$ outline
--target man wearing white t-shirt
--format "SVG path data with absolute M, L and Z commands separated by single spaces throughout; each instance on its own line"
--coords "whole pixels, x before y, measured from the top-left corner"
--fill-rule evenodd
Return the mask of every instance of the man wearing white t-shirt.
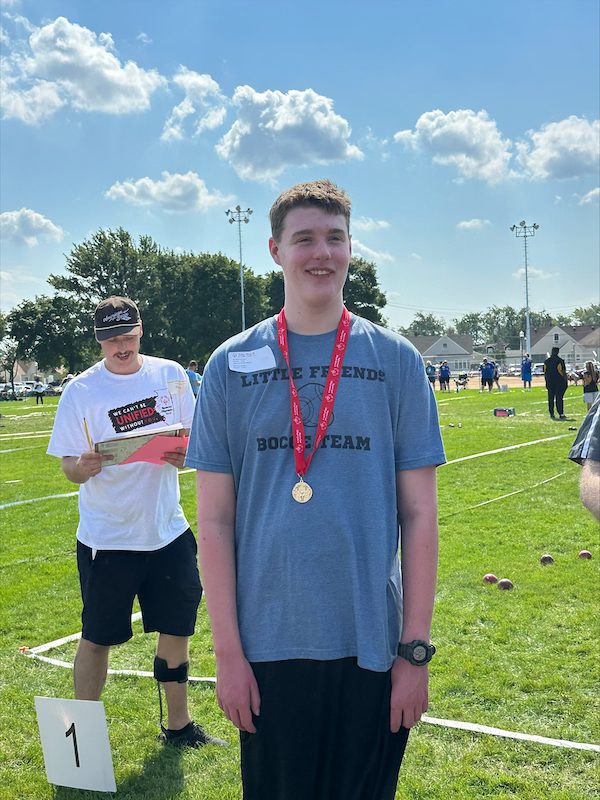
M 145 632 L 159 632 L 153 676 L 164 686 L 168 712 L 168 727 L 163 726 L 161 701 L 161 739 L 166 743 L 192 747 L 225 743 L 209 735 L 190 718 L 187 701 L 188 649 L 202 592 L 196 560 L 196 541 L 181 508 L 177 469 L 182 467 L 186 448 L 177 445 L 163 456 L 163 464 L 140 462 L 111 465 L 111 457 L 95 452 L 93 443 L 133 432 L 150 432 L 179 423 L 187 435 L 194 411 L 194 399 L 186 373 L 176 362 L 140 354 L 142 323 L 137 305 L 128 298 L 112 296 L 99 304 L 95 312 L 95 335 L 105 357 L 69 382 L 61 397 L 47 453 L 61 458 L 63 471 L 69 480 L 80 485 L 77 557 L 83 603 L 82 635 L 73 667 L 76 699 L 99 700 L 106 679 L 110 647 L 132 638 L 131 613 L 135 596 L 140 602 Z

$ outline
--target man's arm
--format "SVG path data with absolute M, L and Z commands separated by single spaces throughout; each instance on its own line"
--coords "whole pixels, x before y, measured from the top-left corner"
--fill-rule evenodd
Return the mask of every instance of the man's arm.
M 235 493 L 232 475 L 228 474 L 197 471 L 197 477 L 199 562 L 208 612 L 210 618 L 217 665 L 217 697 L 219 705 L 229 720 L 239 729 L 252 733 L 256 731 L 251 714 L 258 716 L 260 709 L 260 695 L 253 672 L 244 654 L 239 633 L 237 613 L 235 547 L 234 535 L 235 523 Z
M 83 452 L 79 457 L 73 456 L 64 456 L 61 460 L 61 465 L 63 472 L 69 481 L 78 484 L 83 484 L 100 472 L 104 462 L 112 460 L 113 456 L 102 455 L 92 450 Z
M 596 519 L 600 520 L 600 462 L 591 459 L 587 459 L 583 462 L 580 480 L 580 498 L 583 505 L 593 514 Z
M 429 640 L 435 593 L 438 547 L 436 476 L 435 467 L 424 467 L 419 469 L 399 471 L 396 476 L 397 498 L 401 528 L 401 548 L 403 599 L 403 626 L 401 642 L 409 642 L 415 639 Z M 392 732 L 397 732 L 400 726 L 411 728 L 428 708 L 428 666 L 415 666 L 399 656 L 393 664 L 390 724 Z

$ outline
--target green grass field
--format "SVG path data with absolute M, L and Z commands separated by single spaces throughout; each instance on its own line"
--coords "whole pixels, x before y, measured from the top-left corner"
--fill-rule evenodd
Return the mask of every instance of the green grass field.
M 580 743 L 600 743 L 598 603 L 599 528 L 578 499 L 579 467 L 567 461 L 567 452 L 585 412 L 580 388 L 571 388 L 565 399 L 570 422 L 552 422 L 547 415 L 543 388 L 526 393 L 518 389 L 488 395 L 469 390 L 437 396 L 448 461 L 542 439 L 536 444 L 445 465 L 438 472 L 441 540 L 438 591 L 432 638 L 439 650 L 431 666 L 430 716 Z M 50 787 L 46 780 L 33 701 L 33 696 L 72 697 L 72 671 L 23 656 L 19 651 L 61 638 L 80 630 L 80 603 L 75 558 L 76 496 L 59 497 L 28 503 L 24 501 L 75 492 L 60 471 L 58 460 L 44 455 L 58 399 L 48 397 L 42 409 L 29 401 L 0 404 L 0 510 L 2 530 L 0 602 L 2 645 L 0 651 L 0 798 L 35 800 L 106 797 L 97 793 Z M 597 753 L 453 729 L 423 722 L 411 733 L 396 800 L 519 798 L 526 800 L 576 800 L 600 797 Z M 104 696 L 119 796 L 125 800 L 232 800 L 241 796 L 236 733 L 219 711 L 211 684 L 190 683 L 191 708 L 196 719 L 232 744 L 227 750 L 212 748 L 182 753 L 163 748 L 157 741 L 158 707 L 155 684 L 150 678 L 109 675 Z M 151 670 L 154 641 L 136 623 L 134 641 L 113 651 L 110 667 Z M 191 675 L 215 675 L 209 625 L 202 605 L 197 633 L 191 644 Z M 181 473 L 182 502 L 190 520 L 195 519 L 194 475 Z M 514 581 L 513 591 L 503 591 L 481 580 L 487 571 Z M 75 643 L 45 653 L 51 657 L 72 662 Z M 515 406 L 516 417 L 495 418 L 491 412 L 495 406 Z M 556 563 L 542 567 L 541 554 L 552 553 Z M 593 551 L 592 561 L 577 558 L 581 548 Z

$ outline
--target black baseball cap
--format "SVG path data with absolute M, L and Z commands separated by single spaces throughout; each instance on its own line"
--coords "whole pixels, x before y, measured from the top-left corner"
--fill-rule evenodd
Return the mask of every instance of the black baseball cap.
M 97 341 L 103 341 L 118 336 L 127 334 L 141 327 L 141 320 L 139 310 L 135 302 L 128 298 L 117 296 L 111 296 L 97 306 L 94 316 L 94 330 Z

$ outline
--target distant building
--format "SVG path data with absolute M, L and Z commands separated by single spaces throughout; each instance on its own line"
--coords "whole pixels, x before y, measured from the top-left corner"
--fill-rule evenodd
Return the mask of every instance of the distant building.
M 572 366 L 578 365 L 583 366 L 587 360 L 598 361 L 600 357 L 600 327 L 591 325 L 567 326 L 552 325 L 532 330 L 531 337 L 531 344 L 532 352 L 531 357 L 533 362 L 541 362 L 545 360 L 553 347 L 559 347 L 559 355 L 564 359 L 566 363 Z
M 453 373 L 458 372 L 467 372 L 474 361 L 479 361 L 479 357 L 474 358 L 472 335 L 452 335 L 445 334 L 439 335 L 405 336 L 415 346 L 425 361 L 429 361 L 438 366 L 443 360 L 447 361 Z

